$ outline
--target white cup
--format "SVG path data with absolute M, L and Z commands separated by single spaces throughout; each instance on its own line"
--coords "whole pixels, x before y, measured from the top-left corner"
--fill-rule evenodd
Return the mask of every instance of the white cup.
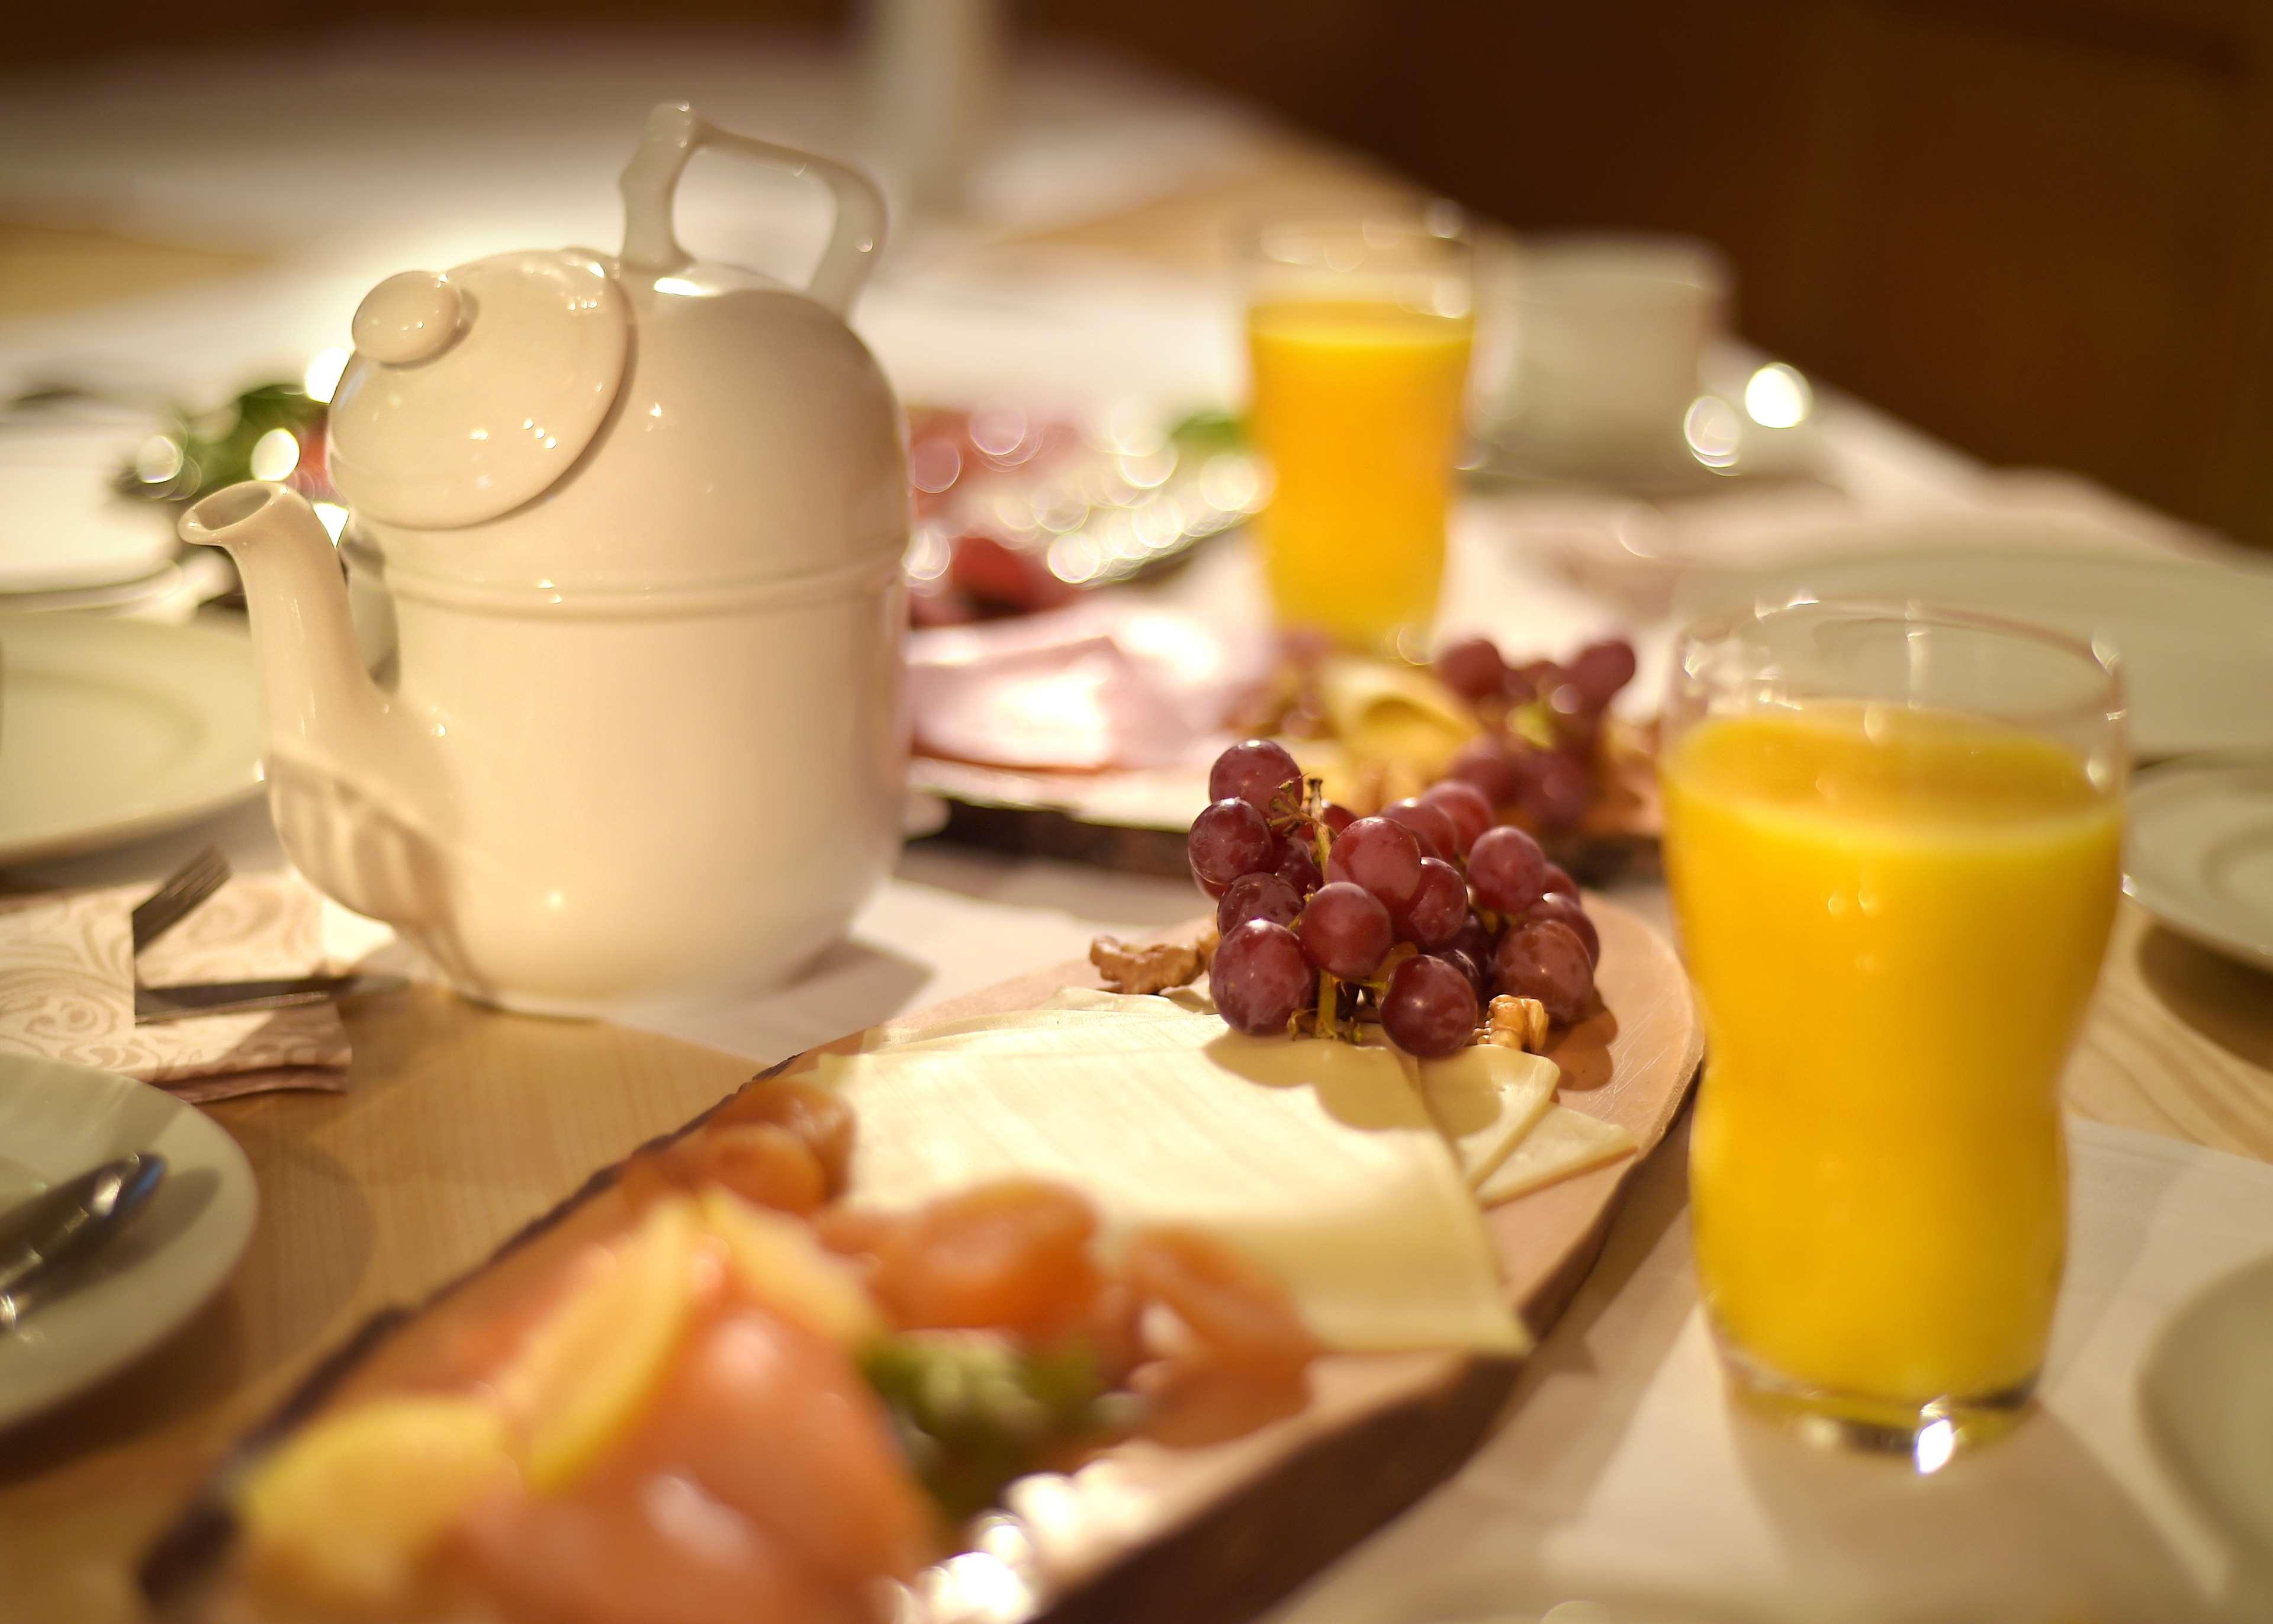
M 1707 350 L 1726 326 L 1730 278 L 1723 257 L 1707 243 L 1683 237 L 1633 235 L 1528 238 L 1515 251 L 1504 287 L 1508 362 L 1491 412 L 1501 438 L 1548 461 L 1584 465 L 1645 462 L 1680 456 L 1683 418 L 1700 391 L 1700 372 Z

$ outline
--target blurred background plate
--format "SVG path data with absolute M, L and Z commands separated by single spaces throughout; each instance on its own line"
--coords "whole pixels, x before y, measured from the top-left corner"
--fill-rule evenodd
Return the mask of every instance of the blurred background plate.
M 2126 893 L 2164 924 L 2209 948 L 2273 973 L 2273 752 L 2211 754 L 2169 762 L 2137 775 L 2128 797 L 2125 886 Z
M 154 1150 L 167 1161 L 167 1178 L 132 1224 L 88 1264 L 86 1276 L 34 1312 L 12 1332 L 0 1336 L 0 1426 L 7 1426 L 102 1380 L 181 1325 L 224 1283 L 251 1236 L 258 1204 L 256 1184 L 245 1156 L 228 1134 L 195 1108 L 154 1088 L 109 1072 L 21 1054 L 0 1054 L 0 1205 L 10 1205 L 98 1164 L 132 1152 Z
M 0 475 L 4 475 L 9 499 L 0 506 L 0 595 L 33 594 L 107 587 L 149 579 L 173 562 L 179 547 L 166 513 L 115 494 L 111 481 L 155 424 L 147 418 L 123 412 L 107 412 L 93 418 L 57 414 L 0 419 Z
M 261 783 L 259 711 L 251 647 L 245 637 L 207 626 L 172 626 L 73 613 L 0 616 L 0 864 L 59 857 L 161 831 L 247 798 Z
M 2183 558 L 1960 546 L 1962 520 L 1937 526 L 1939 545 L 1930 550 L 1797 560 L 1757 570 L 1692 579 L 1680 595 L 1683 617 L 1809 595 L 1917 600 L 2017 619 L 2112 643 L 2123 658 L 2130 705 L 2130 738 L 2134 758 L 2150 760 L 2208 750 L 2273 746 L 2273 572 Z
M 2230 1274 L 2194 1298 L 2169 1321 L 2142 1367 L 2140 1379 L 2142 1406 L 2155 1445 L 2190 1493 L 2263 1557 L 2273 1558 L 2273 1255 Z

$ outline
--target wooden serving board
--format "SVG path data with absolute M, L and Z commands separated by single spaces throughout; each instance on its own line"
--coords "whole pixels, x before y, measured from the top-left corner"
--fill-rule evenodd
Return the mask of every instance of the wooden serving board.
M 1206 1624 L 1248 1619 L 1441 1481 L 1479 1443 L 1514 1384 L 1517 1362 L 1440 1352 L 1324 1358 L 1315 1368 L 1311 1402 L 1302 1411 L 1228 1442 L 1194 1449 L 1123 1443 L 1068 1474 L 1038 1473 L 1014 1485 L 1003 1511 L 985 1520 L 975 1551 L 934 1568 L 923 1587 L 927 1623 L 1149 1624 L 1166 1616 Z M 1668 945 L 1635 916 L 1598 899 L 1590 909 L 1602 937 L 1602 1007 L 1549 1050 L 1563 1069 L 1562 1103 L 1619 1124 L 1647 1155 L 1677 1115 L 1702 1052 L 1686 978 Z M 1537 1335 L 1549 1328 L 1593 1264 L 1637 1156 L 1529 1194 L 1488 1213 L 1512 1304 Z M 442 1318 L 399 1309 L 378 1316 L 320 1367 L 243 1448 L 255 1451 L 322 1403 L 386 1385 L 394 1370 L 416 1366 Z M 508 1241 L 489 1262 L 437 1293 L 467 1313 L 505 1296 L 557 1246 L 610 1231 L 624 1216 L 612 1168 Z M 209 1487 L 151 1550 L 141 1570 L 146 1594 L 168 1615 L 191 1617 L 233 1535 L 225 1509 Z M 1098 984 L 1086 963 L 1058 967 L 934 1007 L 906 1025 L 1032 1007 L 1063 986 Z M 774 1067 L 771 1076 L 812 1065 L 818 1050 Z M 826 1048 L 857 1048 L 858 1033 Z

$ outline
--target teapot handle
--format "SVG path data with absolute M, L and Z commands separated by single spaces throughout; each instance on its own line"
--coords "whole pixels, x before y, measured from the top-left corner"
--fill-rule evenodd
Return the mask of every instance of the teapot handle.
M 873 269 L 884 236 L 885 205 L 875 182 L 859 169 L 826 157 L 718 128 L 698 116 L 685 103 L 662 103 L 653 108 L 641 144 L 619 181 L 626 207 L 623 260 L 667 275 L 693 263 L 673 234 L 672 209 L 678 181 L 694 150 L 710 146 L 803 174 L 814 174 L 829 188 L 836 206 L 832 231 L 806 288 L 809 296 L 844 317 Z

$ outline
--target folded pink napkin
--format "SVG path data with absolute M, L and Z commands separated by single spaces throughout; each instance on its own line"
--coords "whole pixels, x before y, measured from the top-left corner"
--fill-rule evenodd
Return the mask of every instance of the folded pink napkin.
M 0 1051 L 27 1053 L 119 1072 L 197 1102 L 281 1088 L 345 1089 L 349 1039 L 335 1007 L 327 1003 L 281 1010 L 212 1015 L 141 1026 L 134 1024 L 130 913 L 152 887 L 139 886 L 0 899 Z M 292 977 L 324 970 L 320 899 L 296 874 L 236 878 L 174 927 L 140 962 L 141 978 L 150 984 Z

